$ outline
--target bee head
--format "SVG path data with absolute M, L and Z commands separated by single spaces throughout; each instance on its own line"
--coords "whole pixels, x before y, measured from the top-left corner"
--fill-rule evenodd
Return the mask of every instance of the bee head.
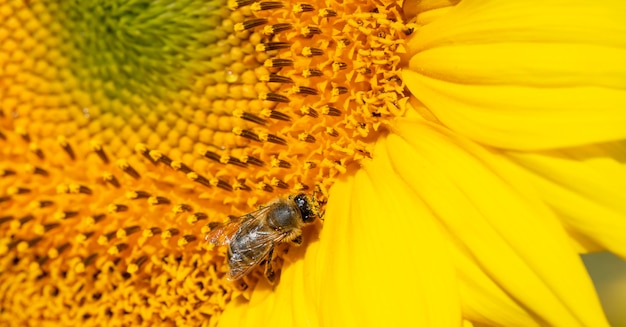
M 306 195 L 302 193 L 300 193 L 293 198 L 294 203 L 296 204 L 300 211 L 302 219 L 304 223 L 312 223 L 315 219 L 316 216 L 314 212 L 311 204 L 308 199 Z

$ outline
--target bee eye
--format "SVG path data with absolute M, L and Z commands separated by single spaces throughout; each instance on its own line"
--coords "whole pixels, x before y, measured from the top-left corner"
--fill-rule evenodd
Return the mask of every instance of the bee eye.
M 316 216 L 311 207 L 309 203 L 305 194 L 299 194 L 293 198 L 293 200 L 296 204 L 300 210 L 303 222 L 308 223 L 310 223 L 314 221 Z
M 311 211 L 310 210 L 307 214 L 303 214 L 302 217 L 303 222 L 308 223 L 310 223 L 314 221 L 315 219 L 315 214 Z

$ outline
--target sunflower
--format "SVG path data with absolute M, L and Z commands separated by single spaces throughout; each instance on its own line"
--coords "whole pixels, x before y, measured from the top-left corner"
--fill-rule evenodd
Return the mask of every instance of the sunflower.
M 626 168 L 626 78 L 625 5 L 619 1 L 526 1 L 504 0 L 418 1 L 368 0 L 344 2 L 232 1 L 12 1 L 0 1 L 0 246 L 0 320 L 16 324 L 109 325 L 351 325 L 604 326 L 608 324 L 579 254 L 606 250 L 625 258 Z M 251 211 L 279 196 L 297 193 L 315 194 L 324 206 L 323 220 L 305 230 L 303 246 L 280 246 L 275 263 L 280 272 L 276 284 L 270 285 L 259 268 L 238 282 L 228 282 L 225 250 L 202 241 L 212 225 Z

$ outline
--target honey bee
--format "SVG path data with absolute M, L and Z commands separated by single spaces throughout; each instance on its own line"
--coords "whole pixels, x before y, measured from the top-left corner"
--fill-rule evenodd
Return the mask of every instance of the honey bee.
M 292 242 L 298 245 L 302 243 L 302 227 L 315 221 L 315 217 L 320 217 L 317 204 L 314 199 L 309 199 L 304 193 L 277 198 L 258 210 L 233 219 L 224 225 L 214 226 L 204 239 L 217 246 L 228 245 L 227 257 L 230 269 L 227 279 L 233 281 L 240 279 L 249 273 L 265 259 L 265 275 L 270 282 L 274 281 L 275 274 L 271 265 L 275 245 L 279 243 Z

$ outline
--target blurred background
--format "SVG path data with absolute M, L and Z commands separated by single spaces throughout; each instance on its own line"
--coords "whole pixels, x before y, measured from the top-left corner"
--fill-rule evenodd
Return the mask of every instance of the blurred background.
M 583 260 L 594 283 L 607 316 L 610 322 L 613 327 L 626 327 L 626 261 L 608 252 L 588 254 L 582 256 Z

